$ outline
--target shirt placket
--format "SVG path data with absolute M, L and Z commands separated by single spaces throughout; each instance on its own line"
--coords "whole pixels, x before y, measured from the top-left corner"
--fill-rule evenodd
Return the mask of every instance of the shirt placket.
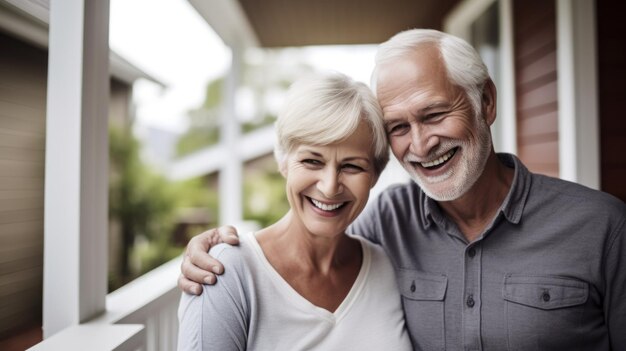
M 463 344 L 465 350 L 482 350 L 480 332 L 481 310 L 481 257 L 482 253 L 480 241 L 471 244 L 466 247 L 464 255 L 464 285 L 462 318 L 463 332 Z

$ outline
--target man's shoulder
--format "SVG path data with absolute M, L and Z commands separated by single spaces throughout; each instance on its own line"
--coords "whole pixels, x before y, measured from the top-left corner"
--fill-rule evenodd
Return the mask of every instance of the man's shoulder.
M 602 191 L 590 188 L 580 184 L 557 178 L 538 174 L 533 174 L 533 182 L 536 187 L 535 191 L 540 193 L 547 197 L 553 195 L 555 199 L 570 203 L 574 202 L 587 207 L 594 207 L 606 213 L 621 217 L 626 217 L 626 205 L 623 201 L 612 195 Z
M 398 183 L 390 185 L 379 194 L 378 200 L 383 202 L 388 201 L 395 202 L 399 199 L 409 199 L 418 200 L 420 197 L 421 191 L 420 187 L 413 181 L 411 180 L 404 183 Z
M 371 221 L 382 221 L 395 220 L 399 218 L 408 218 L 408 214 L 422 213 L 422 204 L 424 200 L 425 196 L 417 184 L 412 181 L 405 183 L 391 185 L 384 190 L 374 199 L 369 203 L 357 222 L 365 220 L 366 222 Z M 368 219 L 363 219 L 364 216 Z

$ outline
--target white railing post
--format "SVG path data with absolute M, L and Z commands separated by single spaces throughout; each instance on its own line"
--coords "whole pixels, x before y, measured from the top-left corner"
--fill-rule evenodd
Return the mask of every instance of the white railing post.
M 104 311 L 107 288 L 108 134 L 107 111 L 109 88 L 108 59 L 109 53 L 108 43 L 109 0 L 50 0 L 49 53 L 47 99 L 45 188 L 43 321 L 44 337 L 47 338 L 63 329 L 87 320 Z
M 242 204 L 243 193 L 242 189 L 243 185 L 242 176 L 242 158 L 238 151 L 237 144 L 240 138 L 240 125 L 237 114 L 236 104 L 237 102 L 236 93 L 240 83 L 241 68 L 242 62 L 242 48 L 238 45 L 231 45 L 232 55 L 231 67 L 225 81 L 224 92 L 223 110 L 221 120 L 222 124 L 221 129 L 221 141 L 228 153 L 228 156 L 223 158 L 223 162 L 219 178 L 220 218 L 220 224 L 229 224 L 234 225 L 240 223 L 243 217 Z

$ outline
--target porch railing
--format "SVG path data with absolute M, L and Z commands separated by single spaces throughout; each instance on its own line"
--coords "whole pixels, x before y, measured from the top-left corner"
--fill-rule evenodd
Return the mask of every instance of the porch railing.
M 88 322 L 67 328 L 33 347 L 29 350 L 118 350 L 167 351 L 176 349 L 178 328 L 177 313 L 178 304 L 181 294 L 176 284 L 182 258 L 180 257 L 166 263 L 107 295 L 105 313 Z

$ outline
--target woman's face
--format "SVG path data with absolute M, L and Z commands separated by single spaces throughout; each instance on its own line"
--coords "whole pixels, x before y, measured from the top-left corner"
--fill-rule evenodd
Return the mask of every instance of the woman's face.
M 374 160 L 372 150 L 372 140 L 369 128 L 365 123 L 361 123 L 353 135 L 342 142 L 326 146 L 304 145 L 297 146 L 287 157 L 286 162 L 282 170 L 287 180 L 286 190 L 293 216 L 294 224 L 298 225 L 311 234 L 329 237 L 344 233 L 349 224 L 354 221 L 366 205 L 371 187 L 375 184 L 377 177 L 374 170 Z

